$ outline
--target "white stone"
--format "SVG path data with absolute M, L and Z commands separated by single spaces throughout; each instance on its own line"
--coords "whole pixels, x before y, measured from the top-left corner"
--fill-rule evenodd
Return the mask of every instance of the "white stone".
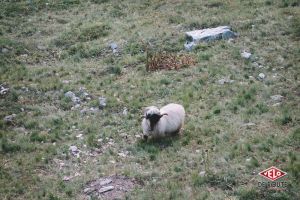
M 105 179 L 101 181 L 100 184 L 102 186 L 106 185 L 112 182 L 112 179 Z
M 1 52 L 2 50 L 2 53 L 7 53 L 9 50 L 6 48 L 2 48 Z
M 214 28 L 210 28 L 198 30 L 190 31 L 185 33 L 187 38 L 187 41 L 184 46 L 185 46 L 186 50 L 190 50 L 200 42 L 208 42 L 217 40 L 221 39 L 225 39 L 227 40 L 231 38 L 234 38 L 238 35 L 237 34 L 231 31 L 229 26 L 221 26 Z
M 101 142 L 104 140 L 101 138 L 96 141 Z
M 12 115 L 5 116 L 3 120 L 7 123 L 9 123 L 13 121 L 16 116 L 16 114 L 12 114 Z
M 201 171 L 199 174 L 199 176 L 204 177 L 206 173 L 205 171 Z
M 219 80 L 218 79 L 218 84 L 223 85 L 226 83 L 232 83 L 235 81 L 228 78 L 223 78 Z
M 4 86 L 0 85 L 0 94 L 3 95 L 7 93 L 9 89 L 10 88 L 5 88 Z
M 106 102 L 106 98 L 104 97 L 99 97 L 99 106 L 102 110 L 105 106 L 106 108 L 107 103 Z
M 220 27 L 213 28 L 209 28 L 200 30 L 196 30 L 188 32 L 186 32 L 186 36 L 190 39 L 190 41 L 198 42 L 203 41 L 212 41 L 220 39 L 228 39 L 236 37 L 236 35 L 235 33 L 231 31 L 229 26 L 218 26 Z
M 246 59 L 248 59 L 253 55 L 250 53 L 245 51 L 241 53 L 241 56 Z
M 72 98 L 77 96 L 71 91 L 69 91 L 65 93 L 65 97 Z
M 45 46 L 41 45 L 37 45 L 37 48 L 40 50 L 46 50 L 48 48 Z
M 243 126 L 255 126 L 257 124 L 250 122 L 248 123 L 243 124 Z
M 265 79 L 266 75 L 263 73 L 261 73 L 257 76 L 261 79 Z
M 125 106 L 123 109 L 123 114 L 125 117 L 128 113 L 127 108 Z
M 122 152 L 117 154 L 121 157 L 124 157 L 125 159 L 126 155 L 126 154 Z
M 104 187 L 98 190 L 100 191 L 97 192 L 102 193 L 115 189 L 114 188 L 114 186 L 106 186 L 108 187 Z
M 118 45 L 114 42 L 113 41 L 110 45 L 110 48 L 113 50 L 118 48 Z
M 184 46 L 187 51 L 191 51 L 192 50 L 195 45 L 196 47 L 196 43 L 194 42 L 186 42 L 184 45 Z
M 70 146 L 69 149 L 71 152 L 79 152 L 78 148 L 75 146 Z
M 277 102 L 281 102 L 282 101 L 284 97 L 280 95 L 274 95 L 270 97 L 272 100 L 272 101 Z
M 282 104 L 279 102 L 272 105 L 274 107 L 280 106 Z

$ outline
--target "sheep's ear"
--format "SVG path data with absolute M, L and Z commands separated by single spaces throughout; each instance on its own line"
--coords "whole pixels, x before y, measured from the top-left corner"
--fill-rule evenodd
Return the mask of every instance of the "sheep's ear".
M 145 109 L 144 107 L 143 114 L 145 115 L 148 110 L 150 110 L 150 107 L 146 107 Z
M 164 116 L 165 115 L 169 115 L 166 113 L 164 113 L 160 115 L 160 118 Z
M 145 115 L 141 115 L 141 119 L 147 118 L 145 116 Z

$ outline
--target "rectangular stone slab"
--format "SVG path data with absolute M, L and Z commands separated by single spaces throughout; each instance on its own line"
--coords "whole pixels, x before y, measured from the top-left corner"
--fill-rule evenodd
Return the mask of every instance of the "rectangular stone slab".
M 220 39 L 227 39 L 236 37 L 236 33 L 235 33 L 231 31 L 229 26 L 218 26 L 220 27 L 213 28 L 209 28 L 200 30 L 196 30 L 188 32 L 186 32 L 187 39 L 189 42 L 193 42 L 197 43 L 203 41 L 212 41 Z

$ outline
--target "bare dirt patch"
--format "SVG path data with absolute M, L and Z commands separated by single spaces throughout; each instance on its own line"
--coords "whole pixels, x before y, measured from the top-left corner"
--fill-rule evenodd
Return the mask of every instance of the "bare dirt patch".
M 99 199 L 122 199 L 124 198 L 126 193 L 132 190 L 135 186 L 139 185 L 137 181 L 133 179 L 123 176 L 114 175 L 114 176 L 103 177 L 92 181 L 87 183 L 87 184 L 83 191 L 85 195 L 101 198 Z

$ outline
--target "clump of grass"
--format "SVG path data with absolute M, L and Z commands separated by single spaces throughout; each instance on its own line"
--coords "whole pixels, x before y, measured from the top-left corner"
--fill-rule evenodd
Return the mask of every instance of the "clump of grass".
M 85 42 L 95 40 L 102 37 L 106 37 L 109 33 L 111 29 L 110 25 L 96 22 L 98 23 L 91 23 L 82 25 L 78 25 L 74 27 L 69 31 L 65 32 L 54 41 L 55 45 L 60 47 L 65 46 L 69 47 L 70 46 L 75 44 L 79 41 L 80 42 Z
M 5 51 L 2 49 L 6 49 L 7 52 L 1 52 L 0 55 L 0 65 L 5 66 L 3 65 L 9 64 L 20 63 L 20 61 L 15 57 L 25 53 L 26 53 L 26 46 L 20 42 L 13 40 L 0 36 L 0 50 L 3 51 Z M 1 66 L 1 71 L 3 70 Z
M 239 196 L 240 200 L 255 200 L 259 199 L 259 195 L 260 196 L 256 189 L 244 189 L 238 192 L 239 194 Z
M 21 150 L 21 146 L 18 144 L 11 142 L 6 138 L 5 137 L 1 139 L 1 151 L 5 153 L 11 153 L 16 152 Z
M 288 156 L 289 158 L 288 166 L 287 167 L 287 171 L 291 173 L 295 178 L 295 179 L 299 179 L 300 177 L 300 161 L 296 154 L 292 152 L 289 152 Z
M 112 74 L 119 75 L 122 73 L 122 68 L 119 66 L 110 66 L 109 68 L 109 72 Z
M 97 147 L 98 146 L 98 142 L 96 137 L 95 134 L 89 134 L 87 138 L 87 144 L 91 147 Z
M 73 56 L 77 58 L 91 58 L 95 57 L 102 52 L 102 47 L 94 45 L 88 45 L 84 43 L 80 42 L 80 43 L 75 44 L 69 47 L 66 55 L 63 55 L 63 57 L 67 57 L 69 55 Z
M 160 80 L 160 83 L 164 85 L 168 85 L 171 84 L 171 80 L 166 78 L 164 78 Z
M 295 15 L 292 20 L 292 24 L 291 26 L 292 32 L 294 36 L 297 40 L 300 40 L 300 15 Z
M 200 54 L 199 54 L 198 58 L 199 62 L 204 61 L 209 61 L 210 59 L 213 55 L 206 53 L 202 53 Z
M 290 114 L 288 113 L 283 113 L 282 116 L 276 119 L 277 123 L 281 125 L 286 125 L 292 122 L 293 120 Z
M 94 24 L 83 26 L 80 29 L 80 34 L 78 35 L 78 39 L 81 41 L 91 41 L 97 39 L 101 37 L 104 37 L 108 35 L 111 28 L 110 26 L 106 24 L 96 23 Z
M 228 173 L 230 174 L 221 175 L 213 174 L 209 174 L 206 176 L 200 177 L 202 176 L 196 175 L 192 176 L 192 180 L 194 187 L 198 187 L 203 185 L 206 184 L 212 187 L 217 187 L 223 190 L 232 190 L 232 186 L 233 188 L 236 184 L 237 186 L 237 181 L 235 178 L 235 174 L 233 173 Z
M 243 107 L 251 103 L 255 102 L 256 98 L 256 94 L 257 92 L 255 87 L 251 87 L 250 89 L 246 90 L 242 90 L 242 91 L 234 101 L 233 104 L 236 105 L 236 104 L 242 107 Z
M 221 113 L 221 109 L 219 108 L 215 108 L 213 112 L 216 116 L 217 115 Z
M 133 56 L 144 52 L 144 46 L 141 44 L 135 41 L 131 40 L 129 41 L 128 42 L 124 49 L 124 52 Z
M 261 143 L 258 147 L 259 150 L 265 152 L 270 152 L 271 150 L 269 144 L 265 143 Z
M 177 16 L 173 16 L 169 17 L 169 20 L 168 20 L 170 24 L 180 24 L 184 22 L 185 20 L 182 16 L 176 15 Z
M 250 160 L 249 164 L 246 166 L 251 169 L 259 167 L 260 165 L 258 161 L 255 157 L 252 157 Z
M 299 6 L 300 4 L 298 0 L 281 0 L 280 7 L 286 7 L 293 6 L 291 7 Z
M 90 1 L 97 4 L 101 4 L 109 2 L 109 0 L 92 0 Z
M 291 136 L 291 139 L 295 142 L 299 144 L 300 144 L 300 128 L 296 128 L 293 132 Z
M 47 138 L 46 135 L 44 135 L 38 132 L 34 131 L 30 136 L 30 141 L 35 142 L 46 142 Z

